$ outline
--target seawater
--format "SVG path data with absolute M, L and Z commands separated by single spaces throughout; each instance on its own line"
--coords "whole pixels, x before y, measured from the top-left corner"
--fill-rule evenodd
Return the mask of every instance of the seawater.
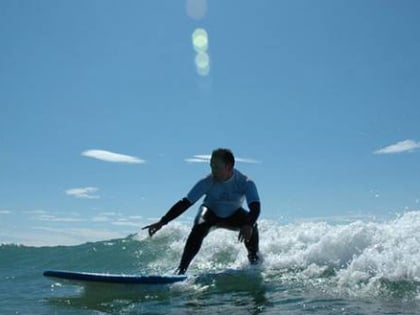
M 259 221 L 260 235 L 260 249 L 263 262 L 257 267 L 248 266 L 245 247 L 237 241 L 237 233 L 224 230 L 214 230 L 205 240 L 201 250 L 192 263 L 186 281 L 170 285 L 147 286 L 95 285 L 80 286 L 57 282 L 42 276 L 43 270 L 50 269 L 128 274 L 172 274 L 177 266 L 190 226 L 174 222 L 166 226 L 151 239 L 145 231 L 119 239 L 87 243 L 75 246 L 31 247 L 13 244 L 3 244 L 0 248 L 0 314 L 235 314 L 420 314 L 420 211 L 405 213 L 387 221 L 359 220 L 340 224 L 323 221 L 312 221 L 284 224 L 263 220 Z

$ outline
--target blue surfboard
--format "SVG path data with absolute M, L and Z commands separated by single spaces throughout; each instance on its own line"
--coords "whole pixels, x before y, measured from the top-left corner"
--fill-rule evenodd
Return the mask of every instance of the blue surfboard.
M 167 275 L 163 276 L 155 275 L 136 275 L 114 274 L 100 273 L 78 272 L 73 271 L 53 270 L 49 270 L 42 273 L 45 277 L 58 279 L 77 282 L 82 283 L 97 283 L 120 284 L 131 284 L 154 285 L 170 284 L 186 280 L 188 276 L 178 275 Z

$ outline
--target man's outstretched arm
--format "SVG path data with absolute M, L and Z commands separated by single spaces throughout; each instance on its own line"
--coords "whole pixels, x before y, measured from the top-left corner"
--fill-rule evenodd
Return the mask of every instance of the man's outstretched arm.
M 160 221 L 144 227 L 141 229 L 148 229 L 149 235 L 152 236 L 165 225 L 169 222 L 177 217 L 187 210 L 192 204 L 187 198 L 183 198 L 183 199 L 174 204 L 169 210 L 161 219 Z

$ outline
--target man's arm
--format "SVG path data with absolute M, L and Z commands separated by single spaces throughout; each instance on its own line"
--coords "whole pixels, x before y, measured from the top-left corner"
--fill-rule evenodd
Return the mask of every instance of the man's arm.
M 165 215 L 161 218 L 160 222 L 164 225 L 165 225 L 171 221 L 179 216 L 189 208 L 192 204 L 187 198 L 183 198 L 183 199 L 174 204 Z
M 180 215 L 188 209 L 192 204 L 187 198 L 183 198 L 183 199 L 174 204 L 164 216 L 157 222 L 147 226 L 146 226 L 141 229 L 148 229 L 149 235 L 152 236 L 166 224 Z
M 241 241 L 248 241 L 251 239 L 252 235 L 253 227 L 255 224 L 259 216 L 260 212 L 260 202 L 255 201 L 257 202 L 252 202 L 248 205 L 250 212 L 249 210 L 248 217 L 248 224 L 242 226 L 240 232 L 238 236 L 238 240 Z
M 248 219 L 249 225 L 253 226 L 256 222 L 260 214 L 260 211 L 261 207 L 260 202 L 256 201 L 255 202 L 251 202 L 248 206 L 250 211 L 249 210 Z

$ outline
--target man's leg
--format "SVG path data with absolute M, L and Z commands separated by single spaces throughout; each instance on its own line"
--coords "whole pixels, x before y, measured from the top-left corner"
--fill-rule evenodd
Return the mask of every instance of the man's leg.
M 250 263 L 253 264 L 257 264 L 259 261 L 258 250 L 259 252 L 259 236 L 258 227 L 256 223 L 255 223 L 253 227 L 251 239 L 249 241 L 245 241 L 245 247 L 247 248 L 248 252 L 248 258 Z
M 185 274 L 186 271 L 190 263 L 195 256 L 198 252 L 201 247 L 203 239 L 205 238 L 216 220 L 215 215 L 206 207 L 202 206 L 195 220 L 194 225 L 189 235 L 185 245 L 183 254 L 178 269 L 178 274 Z
M 251 264 L 257 264 L 259 260 L 258 252 L 259 250 L 259 235 L 257 223 L 253 225 L 252 235 L 250 240 L 244 242 L 246 248 L 248 252 L 248 259 Z M 230 229 L 234 229 L 239 230 L 242 226 L 247 224 L 248 212 L 242 208 L 237 211 L 230 217 L 224 220 L 224 227 Z

